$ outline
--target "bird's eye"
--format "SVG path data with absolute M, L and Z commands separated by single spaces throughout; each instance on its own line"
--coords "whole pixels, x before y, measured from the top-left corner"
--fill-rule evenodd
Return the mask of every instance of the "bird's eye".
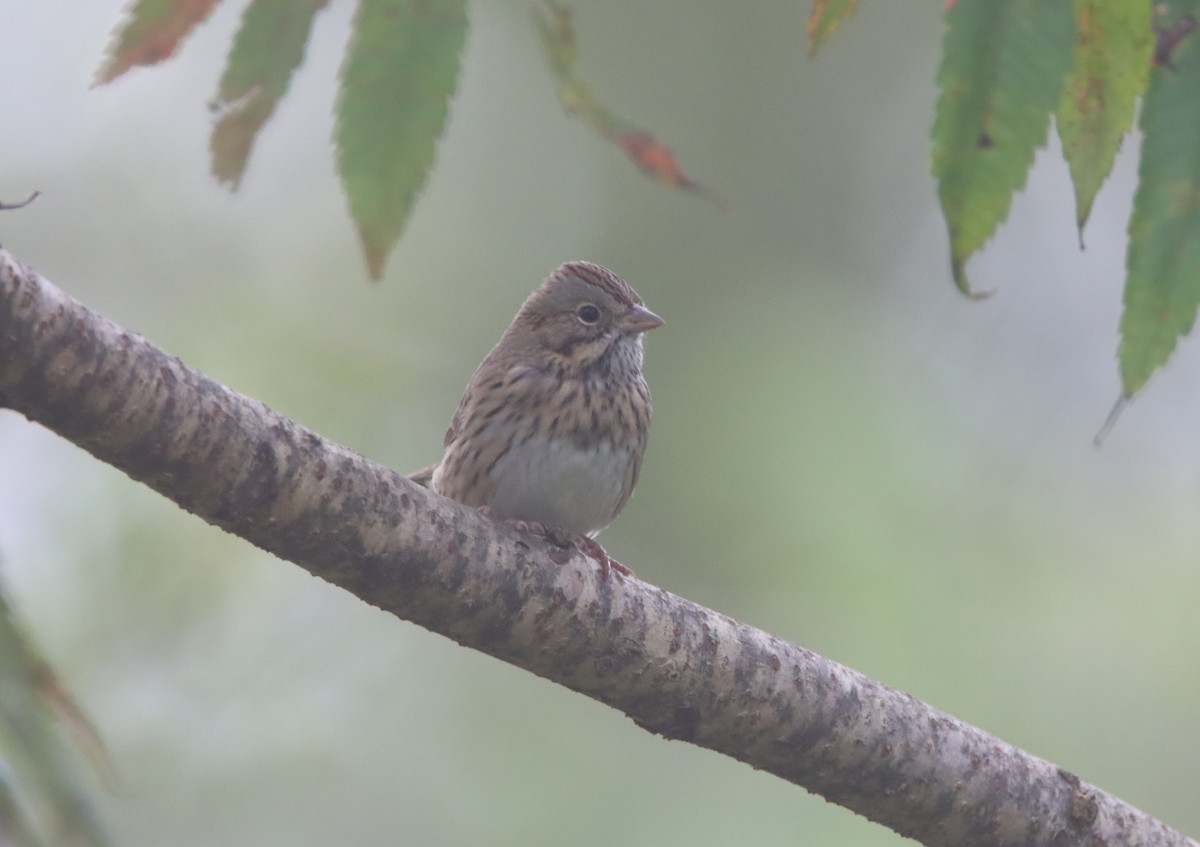
M 600 320 L 601 314 L 600 309 L 594 305 L 589 303 L 584 303 L 577 308 L 576 315 L 582 323 L 589 325 L 594 325 Z

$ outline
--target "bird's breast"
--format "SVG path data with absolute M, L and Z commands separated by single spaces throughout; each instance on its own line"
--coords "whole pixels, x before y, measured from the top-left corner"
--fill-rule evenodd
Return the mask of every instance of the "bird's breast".
M 632 488 L 636 458 L 633 450 L 618 447 L 606 440 L 582 448 L 568 437 L 539 437 L 511 447 L 490 470 L 494 493 L 489 504 L 494 517 L 528 520 L 586 535 L 593 534 L 609 524 L 620 510 Z

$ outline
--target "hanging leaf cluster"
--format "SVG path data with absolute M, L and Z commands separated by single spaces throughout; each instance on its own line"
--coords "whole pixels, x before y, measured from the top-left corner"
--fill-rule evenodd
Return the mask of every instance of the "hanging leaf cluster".
M 432 166 L 456 87 L 467 28 L 465 0 L 358 0 L 352 35 L 342 67 L 334 134 L 337 168 L 372 278 L 381 278 L 388 256 L 400 238 Z M 315 18 L 329 0 L 250 0 L 231 48 L 211 107 L 216 117 L 209 142 L 213 175 L 234 190 L 240 184 L 257 136 L 277 108 L 302 60 Z M 549 1 L 533 10 L 564 108 L 583 117 L 593 129 L 620 149 L 644 171 L 669 186 L 713 196 L 684 173 L 670 148 L 651 134 L 617 119 L 593 94 L 577 69 L 575 38 L 566 10 Z M 136 0 L 116 32 L 95 84 L 107 84 L 136 66 L 155 65 L 173 56 L 186 36 L 209 17 L 218 0 Z
M 1141 163 L 1130 226 L 1119 360 L 1124 397 L 1131 397 L 1166 362 L 1180 337 L 1192 329 L 1200 302 L 1200 45 L 1195 34 L 1198 0 L 946 0 L 946 25 L 932 134 L 932 168 L 949 234 L 951 275 L 962 292 L 977 298 L 966 271 L 968 260 L 984 246 L 1008 215 L 1014 193 L 1022 189 L 1037 150 L 1045 146 L 1052 116 L 1074 183 L 1077 225 L 1082 237 L 1093 203 L 1140 108 Z M 339 173 L 372 277 L 378 278 L 402 233 L 433 162 L 457 83 L 467 24 L 465 0 L 358 0 L 354 28 L 342 69 L 334 135 Z M 211 143 L 212 167 L 218 181 L 237 188 L 257 136 L 281 100 L 304 54 L 315 16 L 329 0 L 250 0 L 218 86 Z M 561 105 L 656 181 L 717 199 L 683 170 L 671 148 L 654 135 L 615 116 L 581 73 L 577 38 L 569 11 L 554 0 L 539 0 L 532 12 Z M 162 62 L 212 12 L 217 0 L 135 0 L 96 78 L 105 84 L 134 67 Z M 813 54 L 854 14 L 857 0 L 814 0 L 806 27 Z
M 1180 337 L 1191 330 L 1200 301 L 1200 75 L 1200 46 L 1187 37 L 1196 24 L 1196 0 L 1076 0 L 1072 3 L 1037 0 L 959 0 L 948 7 L 933 140 L 933 169 L 949 233 L 952 273 L 959 288 L 975 297 L 965 270 L 968 259 L 983 246 L 1007 216 L 1013 194 L 1023 186 L 1036 150 L 1044 145 L 1053 115 L 1074 188 L 1080 243 L 1097 192 L 1109 174 L 1122 141 L 1132 130 L 1140 99 L 1141 154 L 1138 185 L 1129 226 L 1126 285 L 1118 355 L 1123 397 L 1132 397 L 1168 359 Z

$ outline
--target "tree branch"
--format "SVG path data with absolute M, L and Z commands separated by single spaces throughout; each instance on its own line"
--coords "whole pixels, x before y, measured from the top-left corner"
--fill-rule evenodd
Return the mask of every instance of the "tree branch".
M 799 647 L 638 580 L 605 572 L 579 553 L 495 523 L 476 511 L 447 500 L 203 376 L 138 336 L 94 313 L 0 250 L 0 404 L 40 423 L 205 519 L 395 615 L 620 709 L 647 731 L 697 744 L 768 771 L 928 845 L 1192 845 L 1196 843 L 1073 775 L 880 683 Z

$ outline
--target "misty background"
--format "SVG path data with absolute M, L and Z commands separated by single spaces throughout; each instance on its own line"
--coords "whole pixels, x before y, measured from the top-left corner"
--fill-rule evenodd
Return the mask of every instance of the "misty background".
M 624 276 L 667 323 L 646 339 L 655 418 L 640 487 L 602 543 L 641 578 L 850 665 L 1070 770 L 1194 837 L 1200 830 L 1200 614 L 1200 397 L 1200 348 L 1186 341 L 1097 450 L 1092 441 L 1119 392 L 1116 362 L 1127 219 L 1136 177 L 1137 138 L 1128 140 L 1078 250 L 1071 186 L 1055 139 L 1040 155 L 1007 225 L 967 270 L 989 301 L 968 302 L 950 281 L 947 239 L 928 165 L 943 4 L 867 4 L 810 60 L 803 30 L 809 4 L 575 2 L 581 70 L 611 110 L 671 144 L 686 171 L 729 205 L 659 186 L 560 107 L 525 3 L 475 2 L 456 98 L 431 176 L 381 284 L 370 284 L 333 167 L 332 110 L 353 4 L 338 1 L 318 15 L 304 65 L 258 142 L 239 193 L 232 195 L 208 176 L 209 103 L 244 5 L 226 2 L 168 63 L 89 90 L 123 3 L 0 3 L 6 34 L 0 56 L 0 201 L 43 192 L 28 209 L 0 214 L 0 243 L 67 292 L 221 382 L 382 463 L 406 472 L 438 459 L 443 433 L 467 379 L 532 288 L 564 259 L 597 260 Z M 116 845 L 804 844 L 897 845 L 910 842 L 747 765 L 644 733 L 618 712 L 393 618 L 210 526 L 16 414 L 0 410 L 0 577 L 32 634 L 106 740 L 118 778 L 108 786 L 79 764 Z

